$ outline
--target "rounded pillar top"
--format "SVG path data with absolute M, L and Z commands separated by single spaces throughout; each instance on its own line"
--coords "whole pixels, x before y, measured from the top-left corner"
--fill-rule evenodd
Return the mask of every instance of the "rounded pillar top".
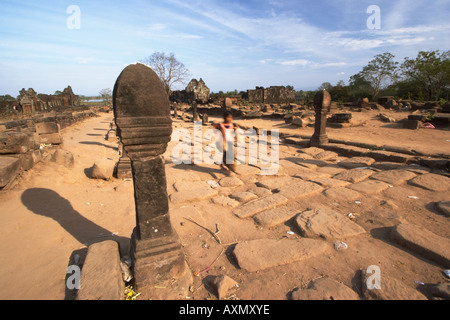
M 314 107 L 323 109 L 328 108 L 331 106 L 331 97 L 330 93 L 326 90 L 325 89 L 322 91 L 317 92 L 314 98 Z
M 128 156 L 133 160 L 144 160 L 147 158 L 157 156 L 165 152 L 172 132 L 172 122 L 170 114 L 170 104 L 166 90 L 162 82 L 154 71 L 144 64 L 130 65 L 123 70 L 115 83 L 113 95 L 113 106 L 118 135 L 121 139 Z

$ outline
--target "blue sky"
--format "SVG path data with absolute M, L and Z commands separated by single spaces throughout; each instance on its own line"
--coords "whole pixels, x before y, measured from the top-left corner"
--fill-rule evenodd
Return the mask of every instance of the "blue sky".
M 335 84 L 340 80 L 348 81 L 349 77 L 358 72 L 377 54 L 389 51 L 401 62 L 404 57 L 415 57 L 420 50 L 450 50 L 450 0 L 444 0 L 341 0 L 305 1 L 283 0 L 251 0 L 247 1 L 187 0 L 75 1 L 44 0 L 36 1 L 0 0 L 0 95 L 7 94 L 17 96 L 20 89 L 32 87 L 39 93 L 54 93 L 70 84 L 76 94 L 95 95 L 103 88 L 112 88 L 123 67 L 150 56 L 155 51 L 172 52 L 190 71 L 192 78 L 203 78 L 212 91 L 245 90 L 257 86 L 292 85 L 298 90 L 317 89 L 323 81 Z M 377 5 L 381 10 L 381 30 L 367 29 L 367 7 Z M 66 13 L 71 4 L 80 7 L 80 29 L 69 29 L 66 23 L 71 14 Z

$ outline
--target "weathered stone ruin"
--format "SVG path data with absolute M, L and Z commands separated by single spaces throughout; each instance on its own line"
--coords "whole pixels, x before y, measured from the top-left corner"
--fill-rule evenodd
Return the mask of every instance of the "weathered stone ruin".
M 206 104 L 210 99 L 210 89 L 206 85 L 203 79 L 201 77 L 200 80 L 192 79 L 189 83 L 185 90 L 179 91 L 173 91 L 171 94 L 170 99 L 172 102 L 185 103 L 190 104 L 194 101 L 201 104 Z
M 69 85 L 60 95 L 55 95 L 37 94 L 34 89 L 30 88 L 28 90 L 22 89 L 18 98 L 18 103 L 22 112 L 25 113 L 32 113 L 46 111 L 51 110 L 56 107 L 67 107 L 76 105 L 77 101 L 77 96 L 73 93 L 72 89 Z
M 247 94 L 249 102 L 258 103 L 287 103 L 295 101 L 295 92 L 293 89 L 289 89 L 283 86 L 272 86 L 268 88 L 258 87 L 253 90 L 247 90 Z
M 198 81 L 196 79 L 192 79 L 191 81 L 186 88 L 186 92 L 189 93 L 193 93 L 194 95 L 194 100 L 202 104 L 204 104 L 208 102 L 210 98 L 210 90 L 206 85 L 202 78 Z

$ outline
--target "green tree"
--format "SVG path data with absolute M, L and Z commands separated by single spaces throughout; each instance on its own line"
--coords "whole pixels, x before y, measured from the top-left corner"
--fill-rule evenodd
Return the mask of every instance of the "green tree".
M 329 91 L 334 87 L 330 84 L 332 83 L 326 82 L 325 82 L 318 88 L 318 91 L 326 90 Z
M 374 59 L 369 62 L 358 75 L 361 78 L 368 82 L 372 88 L 372 94 L 373 98 L 376 98 L 381 90 L 397 80 L 398 76 L 397 71 L 398 62 L 394 61 L 395 56 L 388 52 L 382 54 L 376 55 Z
M 450 51 L 442 53 L 437 50 L 435 51 L 421 51 L 415 59 L 411 59 L 407 57 L 400 67 L 401 73 L 403 77 L 402 83 L 402 87 L 409 87 L 409 93 L 416 91 L 417 96 L 421 91 L 425 98 L 429 100 L 438 100 L 441 98 L 447 98 L 450 90 Z

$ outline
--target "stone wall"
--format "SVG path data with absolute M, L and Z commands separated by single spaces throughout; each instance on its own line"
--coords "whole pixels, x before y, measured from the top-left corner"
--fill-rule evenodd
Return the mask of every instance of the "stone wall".
M 77 104 L 78 98 L 73 92 L 71 86 L 66 87 L 61 94 L 57 95 L 37 94 L 33 88 L 29 88 L 28 90 L 22 89 L 18 98 L 18 111 L 26 114 L 45 111 L 49 111 L 57 107 L 65 107 L 74 106 Z
M 44 117 L 37 116 L 33 118 L 0 123 L 0 190 L 13 181 L 17 176 L 21 170 L 28 171 L 36 164 L 42 160 L 42 150 L 41 145 L 59 145 L 64 142 L 59 130 L 90 117 L 96 116 L 95 112 L 89 110 L 75 113 L 54 114 L 54 116 Z
M 247 95 L 250 102 L 257 103 L 289 103 L 295 101 L 295 91 L 287 88 L 283 86 L 272 86 L 265 89 L 262 87 L 256 87 L 256 89 L 247 91 Z

